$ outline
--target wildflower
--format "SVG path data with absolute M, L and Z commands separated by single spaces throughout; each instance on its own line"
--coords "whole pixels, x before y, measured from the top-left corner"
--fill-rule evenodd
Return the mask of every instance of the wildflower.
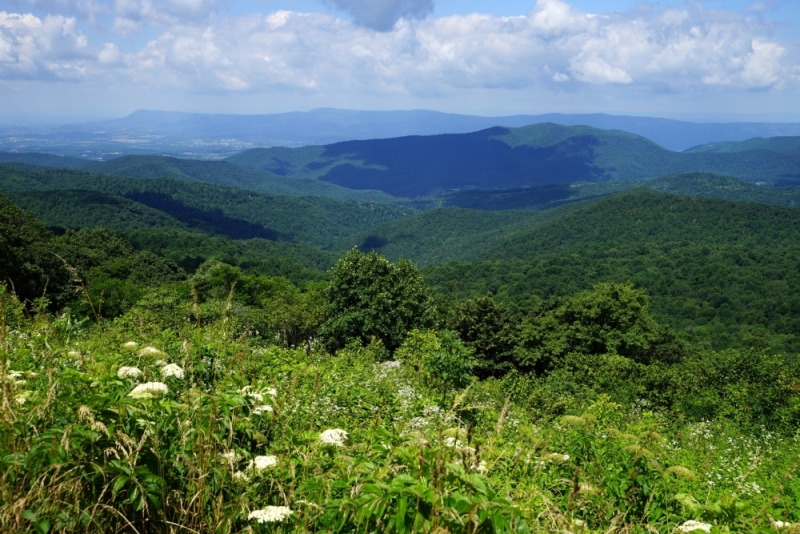
M 571 458 L 568 454 L 554 453 L 550 453 L 552 454 L 548 454 L 545 458 L 550 460 L 557 461 L 567 461 Z
M 128 366 L 123 366 L 118 370 L 117 375 L 120 378 L 136 378 L 142 375 L 142 371 L 136 367 Z
M 124 349 L 130 350 L 134 350 L 138 348 L 138 343 L 133 341 L 129 341 L 129 342 L 124 343 L 120 346 Z
M 273 397 L 277 396 L 277 390 L 274 388 L 270 388 L 266 390 L 266 394 L 269 396 Z
M 480 462 L 475 468 L 476 471 L 481 474 L 485 474 L 488 473 L 488 467 L 485 461 L 480 461 Z
M 234 473 L 233 478 L 238 481 L 245 482 L 249 481 L 249 476 L 245 473 L 241 471 L 236 471 L 238 472 Z
M 255 407 L 252 411 L 252 413 L 256 415 L 261 415 L 265 413 L 269 413 L 273 412 L 273 407 L 268 405 L 262 405 Z
M 239 459 L 239 455 L 234 451 L 230 451 L 222 453 L 219 454 L 220 458 L 228 462 L 232 463 L 238 460 Z
M 176 364 L 172 363 L 164 366 L 161 370 L 161 373 L 164 378 L 173 377 L 180 379 L 184 379 L 184 371 L 181 367 Z
M 263 509 L 251 512 L 248 516 L 249 521 L 255 519 L 258 523 L 273 522 L 279 522 L 285 520 L 294 513 L 290 508 L 283 506 L 268 506 Z
M 148 382 L 136 386 L 129 394 L 130 397 L 139 399 L 152 398 L 157 395 L 166 394 L 169 392 L 167 385 L 160 382 Z
M 322 443 L 330 445 L 339 446 L 343 446 L 346 440 L 349 433 L 341 429 L 328 429 L 320 434 L 319 438 Z
M 18 396 L 15 398 L 15 402 L 20 405 L 22 405 L 26 402 L 27 398 L 27 394 L 23 394 L 23 395 Z
M 81 356 L 80 352 L 77 351 L 73 349 L 73 350 L 68 351 L 68 356 L 73 357 L 79 357 Z
M 160 359 L 155 362 L 156 367 L 157 366 L 162 367 L 168 364 L 167 363 L 165 360 Z
M 677 532 L 689 533 L 694 532 L 698 530 L 705 532 L 711 532 L 712 525 L 693 520 L 690 520 L 675 528 Z
M 381 363 L 380 365 L 381 367 L 386 369 L 397 368 L 401 367 L 401 362 L 396 360 L 392 360 L 390 361 L 386 361 Z
M 277 465 L 277 456 L 256 456 L 248 465 L 247 469 L 254 469 L 260 471 L 268 468 Z
M 778 529 L 791 528 L 793 523 L 777 520 L 773 523 L 775 523 L 775 527 Z
M 259 393 L 255 392 L 250 392 L 245 395 L 245 396 L 253 399 L 258 402 L 263 402 L 263 395 Z
M 138 353 L 139 356 L 158 355 L 160 355 L 164 353 L 158 349 L 151 346 L 147 346 L 140 350 Z

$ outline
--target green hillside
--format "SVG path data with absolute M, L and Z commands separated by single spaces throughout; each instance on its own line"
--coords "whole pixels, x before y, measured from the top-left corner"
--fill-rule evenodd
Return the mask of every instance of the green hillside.
M 472 133 L 341 142 L 320 147 L 253 149 L 231 157 L 227 161 L 250 169 L 321 180 L 352 189 L 378 189 L 399 197 L 416 197 L 443 194 L 462 189 L 509 189 L 611 181 L 622 182 L 646 180 L 677 173 L 696 172 L 716 173 L 756 182 L 791 183 L 800 176 L 800 153 L 769 150 L 758 147 L 737 152 L 671 152 L 642 137 L 616 130 L 601 130 L 585 126 L 567 126 L 546 123 L 517 128 L 494 128 Z
M 484 211 L 455 208 L 441 208 L 428 211 L 375 227 L 369 231 L 338 242 L 338 249 L 346 249 L 356 245 L 363 251 L 374 250 L 393 260 L 409 258 L 419 265 L 436 264 L 474 259 L 516 234 L 523 233 L 564 215 L 579 206 L 576 204 L 546 211 L 527 210 L 523 211 Z
M 186 225 L 163 212 L 124 198 L 95 191 L 68 190 L 58 191 L 7 191 L 3 193 L 22 208 L 34 213 L 36 217 L 51 226 L 67 228 L 85 228 L 102 227 L 114 230 L 161 227 L 187 229 Z
M 329 269 L 339 257 L 339 253 L 327 252 L 305 244 L 278 242 L 262 239 L 232 240 L 167 228 L 141 229 L 122 232 L 123 236 L 139 250 L 146 250 L 174 261 L 189 273 L 193 272 L 207 260 L 216 260 L 270 276 L 283 276 L 295 282 L 301 282 L 307 280 L 318 280 L 324 278 L 323 272 Z
M 512 237 L 485 253 L 487 259 L 519 259 L 530 258 L 540 254 L 581 245 L 607 243 L 685 242 L 715 244 L 749 243 L 762 244 L 768 242 L 775 246 L 792 246 L 800 240 L 800 211 L 784 207 L 707 198 L 690 198 L 667 195 L 652 191 L 636 189 L 596 200 L 546 225 Z
M 83 171 L 56 169 L 21 169 L 0 165 L 0 189 L 8 192 L 80 190 L 90 190 L 126 198 L 159 211 L 180 222 L 180 226 L 209 234 L 232 238 L 247 238 L 258 237 L 310 243 L 322 247 L 330 246 L 343 237 L 365 231 L 379 224 L 407 216 L 415 211 L 395 204 L 348 201 L 317 197 L 298 197 L 263 194 L 207 184 L 161 179 L 144 180 L 88 173 Z M 95 226 L 100 223 L 91 219 L 97 207 L 74 205 L 75 213 L 58 212 L 65 216 L 64 220 L 55 219 L 52 211 L 47 222 L 57 226 L 75 226 L 70 222 L 79 216 L 85 226 Z M 111 207 L 120 201 L 108 199 Z M 123 223 L 118 221 L 114 228 L 124 227 Z M 139 228 L 139 224 L 125 228 Z M 31 203 L 31 209 L 38 213 Z
M 721 142 L 709 143 L 690 148 L 683 152 L 709 152 L 724 153 L 741 152 L 749 150 L 769 150 L 781 152 L 796 152 L 800 151 L 800 136 L 777 136 L 779 137 L 763 138 L 759 137 L 739 142 Z
M 40 166 L 44 166 L 66 168 L 81 168 L 91 161 L 78 158 L 41 153 L 31 152 L 27 153 L 5 152 L 0 152 L 0 163 L 15 163 Z
M 303 177 L 292 177 L 282 176 L 266 171 L 258 171 L 241 167 L 224 161 L 210 161 L 174 158 L 165 156 L 146 156 L 130 155 L 106 161 L 89 163 L 80 168 L 89 172 L 144 179 L 167 178 L 184 181 L 201 182 L 273 194 L 297 196 L 315 196 L 364 201 L 394 201 L 392 197 L 379 191 L 352 191 L 332 184 Z

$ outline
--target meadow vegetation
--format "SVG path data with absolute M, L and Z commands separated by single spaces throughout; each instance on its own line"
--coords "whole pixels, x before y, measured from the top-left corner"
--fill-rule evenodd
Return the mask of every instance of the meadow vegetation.
M 104 230 L 70 232 L 59 237 L 6 200 L 0 211 L 1 249 L 4 258 L 0 304 L 0 530 L 7 532 L 699 532 L 795 532 L 800 521 L 800 369 L 796 356 L 766 348 L 713 350 L 697 346 L 652 316 L 648 294 L 630 283 L 610 282 L 539 302 L 503 302 L 488 296 L 450 298 L 434 293 L 411 262 L 392 263 L 376 253 L 351 250 L 331 269 L 326 281 L 290 281 L 210 259 L 189 275 L 161 256 L 135 251 L 129 242 Z

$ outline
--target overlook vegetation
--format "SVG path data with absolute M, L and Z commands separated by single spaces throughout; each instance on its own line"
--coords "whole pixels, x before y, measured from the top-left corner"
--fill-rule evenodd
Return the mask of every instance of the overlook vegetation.
M 417 152 L 421 137 L 401 141 L 419 158 L 392 159 L 387 148 L 396 140 L 326 147 L 245 152 L 228 162 L 176 162 L 169 158 L 111 160 L 113 174 L 32 165 L 36 158 L 0 167 L 0 532 L 456 532 L 465 534 L 519 532 L 714 532 L 800 532 L 800 272 L 800 218 L 795 187 L 774 188 L 707 173 L 668 175 L 645 182 L 597 180 L 510 189 L 468 190 L 393 202 L 277 195 L 220 185 L 231 176 L 267 176 L 319 183 L 350 165 L 365 175 L 415 173 L 413 161 L 435 164 L 436 152 Z M 615 131 L 593 141 L 591 128 L 548 127 L 475 133 L 461 150 L 462 163 L 490 145 L 496 162 L 511 154 L 524 166 L 533 152 L 598 173 L 598 160 L 627 172 L 640 162 L 608 163 L 634 142 L 657 159 L 666 150 L 633 135 Z M 447 159 L 455 135 L 435 139 Z

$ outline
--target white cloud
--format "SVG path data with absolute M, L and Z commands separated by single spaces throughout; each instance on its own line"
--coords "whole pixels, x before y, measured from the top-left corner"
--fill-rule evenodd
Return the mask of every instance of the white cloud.
M 590 91 L 599 86 L 625 86 L 642 94 L 690 92 L 707 87 L 740 90 L 798 87 L 800 52 L 796 43 L 780 42 L 771 37 L 771 25 L 763 20 L 730 12 L 707 10 L 697 7 L 682 9 L 644 9 L 604 16 L 585 13 L 560 0 L 539 0 L 529 13 L 512 18 L 477 14 L 459 15 L 422 20 L 432 2 L 425 0 L 394 1 L 336 0 L 337 5 L 352 12 L 356 23 L 319 13 L 280 12 L 234 17 L 209 16 L 217 4 L 212 0 L 115 0 L 113 30 L 122 35 L 131 35 L 147 26 L 161 28 L 160 35 L 138 50 L 124 53 L 112 42 L 93 52 L 71 18 L 3 14 L 7 22 L 0 22 L 0 77 L 60 78 L 100 75 L 106 69 L 115 80 L 194 92 L 252 92 L 282 90 L 319 94 L 444 96 L 460 90 L 537 88 L 547 90 Z M 380 23 L 369 22 L 355 13 L 369 4 Z M 373 31 L 391 23 L 390 31 Z
M 352 15 L 355 22 L 360 25 L 380 31 L 390 30 L 400 18 L 419 19 L 425 17 L 433 11 L 433 0 L 325 0 L 338 8 Z
M 0 12 L 0 78 L 13 79 L 77 80 L 85 77 L 92 62 L 92 56 L 87 37 L 77 29 L 76 19 L 59 16 L 48 16 L 42 19 L 29 14 L 17 14 Z

